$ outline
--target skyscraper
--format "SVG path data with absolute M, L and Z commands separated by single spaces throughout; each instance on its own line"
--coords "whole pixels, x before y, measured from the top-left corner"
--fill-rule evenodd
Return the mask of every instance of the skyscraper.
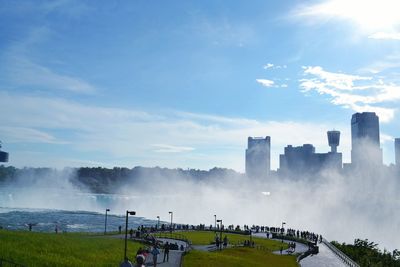
M 351 124 L 351 132 L 352 142 L 351 159 L 352 165 L 356 166 L 368 164 L 382 164 L 382 151 L 380 148 L 379 121 L 378 116 L 373 112 L 365 112 L 361 113 L 356 113 L 352 115 Z
M 395 163 L 398 168 L 400 168 L 400 138 L 395 138 Z
M 1 147 L 2 145 L 0 140 L 0 162 L 8 162 L 8 153 L 6 152 L 1 151 Z
M 280 154 L 280 164 L 279 173 L 284 176 L 297 179 L 308 177 L 318 176 L 320 171 L 324 170 L 335 171 L 340 171 L 342 168 L 342 153 L 337 153 L 337 147 L 339 144 L 340 131 L 328 131 L 328 141 L 331 148 L 331 152 L 325 153 L 315 153 L 315 147 L 310 144 L 305 144 L 302 146 L 293 147 L 291 144 L 284 148 L 284 154 Z
M 246 160 L 245 164 L 246 168 L 246 173 L 248 177 L 257 178 L 265 177 L 269 174 L 270 170 L 270 145 L 271 139 L 268 135 L 264 138 L 260 137 L 248 137 L 248 147 L 246 150 Z

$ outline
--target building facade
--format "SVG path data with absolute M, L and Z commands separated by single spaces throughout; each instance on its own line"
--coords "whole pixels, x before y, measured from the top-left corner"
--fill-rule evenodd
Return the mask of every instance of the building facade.
M 400 168 L 400 138 L 395 138 L 395 163 L 397 168 Z
M 351 157 L 351 161 L 353 166 L 358 166 L 368 164 L 378 164 L 382 165 L 382 151 L 380 147 L 379 119 L 379 117 L 373 112 L 364 112 L 362 113 L 356 113 L 352 115 L 351 124 L 351 138 L 352 142 Z
M 285 177 L 298 178 L 304 178 L 304 176 L 313 177 L 311 176 L 317 175 L 323 170 L 334 170 L 339 171 L 342 167 L 342 153 L 333 152 L 323 153 L 315 153 L 315 147 L 310 144 L 305 144 L 302 146 L 293 147 L 291 144 L 284 148 L 284 154 L 281 154 L 280 157 L 279 174 Z M 331 149 L 336 151 L 336 147 Z
M 245 160 L 246 176 L 254 178 L 260 178 L 268 176 L 270 172 L 271 139 L 268 135 L 265 138 L 261 137 L 248 137 L 248 146 L 246 150 Z
M 1 140 L 0 143 L 0 162 L 8 162 L 8 154 L 7 152 L 1 151 L 1 146 L 2 148 Z

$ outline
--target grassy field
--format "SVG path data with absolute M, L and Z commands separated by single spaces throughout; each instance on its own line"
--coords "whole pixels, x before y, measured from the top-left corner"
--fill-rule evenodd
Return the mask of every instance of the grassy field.
M 123 258 L 124 244 L 123 239 L 108 237 L 97 235 L 81 233 L 73 234 L 75 233 L 62 234 L 29 232 L 25 231 L 14 231 L 0 230 L 0 258 L 13 261 L 18 264 L 30 266 L 118 266 Z M 275 255 L 268 251 L 279 250 L 281 246 L 281 242 L 258 238 L 253 238 L 256 245 L 265 247 L 267 250 L 260 250 L 253 248 L 236 247 L 214 252 L 205 252 L 193 250 L 188 253 L 184 258 L 184 267 L 207 266 L 267 266 L 296 267 L 297 265 L 295 256 L 285 256 Z M 213 241 L 215 232 L 201 231 L 178 232 L 189 239 L 194 244 L 208 244 Z M 128 256 L 131 260 L 137 249 L 143 244 L 128 241 Z M 227 234 L 228 239 L 233 243 L 242 242 L 250 237 L 236 234 Z
M 282 247 L 286 249 L 288 244 L 261 238 L 253 238 L 256 246 L 262 246 L 269 251 L 254 249 L 256 248 L 241 247 L 225 249 L 221 251 L 210 252 L 206 252 L 194 250 L 190 251 L 184 258 L 184 267 L 198 267 L 217 266 L 221 267 L 228 266 L 251 266 L 292 267 L 297 267 L 296 256 L 284 256 L 272 254 L 270 251 L 277 251 Z M 215 232 L 205 231 L 189 231 L 185 232 L 179 232 L 191 241 L 195 245 L 207 245 L 214 241 Z M 230 243 L 235 243 L 242 242 L 249 239 L 249 236 L 234 234 L 226 234 Z
M 182 235 L 191 241 L 193 245 L 206 245 L 211 244 L 214 240 L 215 236 L 215 232 L 209 231 L 183 231 L 178 233 Z M 262 246 L 269 250 L 274 251 L 280 250 L 281 246 L 286 250 L 289 246 L 285 243 L 281 243 L 276 241 L 263 238 L 252 237 L 252 239 L 255 243 L 256 246 Z M 222 235 L 223 239 L 225 235 L 227 236 L 229 243 L 233 244 L 242 243 L 246 240 L 248 240 L 251 238 L 247 235 L 234 234 L 226 233 L 228 234 L 223 233 Z M 219 237 L 219 232 L 218 235 Z
M 121 239 L 98 237 L 92 235 L 76 234 L 69 233 L 67 234 L 41 233 L 21 231 L 12 231 L 0 230 L 0 258 L 13 261 L 16 263 L 31 266 L 118 266 L 123 258 L 124 246 L 124 241 Z M 132 258 L 141 244 L 138 243 L 128 242 L 128 257 Z
M 240 267 L 246 267 L 250 266 L 255 267 L 297 267 L 296 256 L 281 256 L 250 248 L 239 247 L 241 248 L 232 248 L 214 252 L 207 252 L 192 250 L 184 257 L 183 267 L 210 267 L 214 266 L 223 267 L 233 266 Z

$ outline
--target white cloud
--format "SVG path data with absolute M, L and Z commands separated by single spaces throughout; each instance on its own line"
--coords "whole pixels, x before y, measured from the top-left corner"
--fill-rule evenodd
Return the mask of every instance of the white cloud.
M 396 52 L 388 55 L 383 58 L 378 60 L 379 61 L 374 62 L 368 66 L 364 67 L 359 70 L 361 72 L 366 72 L 374 74 L 380 73 L 387 70 L 392 69 L 392 70 L 400 67 L 400 53 Z M 397 74 L 395 78 L 398 78 Z
M 267 63 L 267 64 L 263 66 L 263 69 L 286 69 L 287 67 L 287 65 L 275 65 L 271 63 Z
M 313 90 L 320 94 L 328 95 L 332 98 L 331 102 L 336 105 L 340 105 L 346 108 L 349 108 L 357 112 L 370 111 L 376 112 L 382 122 L 388 122 L 394 118 L 395 108 L 382 105 L 390 103 L 395 103 L 400 101 L 400 86 L 393 83 L 385 83 L 382 79 L 377 80 L 372 77 L 365 77 L 341 73 L 335 73 L 326 71 L 317 65 L 316 67 L 304 67 L 304 75 L 311 76 L 300 80 L 300 86 L 305 93 Z
M 343 131 L 341 146 L 342 151 L 349 151 L 349 137 L 346 133 L 347 125 L 327 125 L 287 121 L 259 121 L 250 119 L 181 112 L 163 112 L 155 111 L 149 112 L 130 109 L 108 108 L 81 104 L 56 98 L 33 97 L 0 92 L 0 118 L 3 128 L 15 129 L 1 139 L 6 146 L 10 139 L 21 144 L 30 143 L 37 143 L 32 152 L 44 152 L 47 166 L 59 166 L 67 162 L 78 165 L 81 160 L 103 162 L 105 166 L 115 165 L 124 166 L 141 165 L 145 166 L 188 167 L 207 169 L 215 166 L 226 167 L 244 171 L 244 159 L 243 154 L 248 136 L 272 136 L 272 168 L 278 167 L 278 154 L 283 152 L 283 147 L 288 144 L 299 145 L 312 142 L 320 151 L 327 151 L 326 130 L 335 128 Z M 68 158 L 64 158 L 54 150 L 43 151 L 40 143 L 47 143 L 68 146 Z M 13 165 L 26 166 L 25 157 L 18 151 L 19 158 L 13 157 Z M 31 130 L 21 132 L 17 139 L 12 134 L 21 128 Z M 30 159 L 30 163 L 38 162 L 43 164 L 43 161 Z
M 313 19 L 318 22 L 323 21 L 329 21 L 333 19 L 351 21 L 360 27 L 363 31 L 368 32 L 379 30 L 390 30 L 396 28 L 400 23 L 400 18 L 397 11 L 400 9 L 400 2 L 396 0 L 326 0 L 315 4 L 300 6 L 302 7 L 297 6 L 294 10 L 293 14 L 298 17 Z
M 274 81 L 266 79 L 256 79 L 257 82 L 266 87 L 270 87 L 274 86 Z
M 22 127 L 16 127 L 0 126 L 0 136 L 6 139 L 8 143 L 18 143 L 22 142 L 33 143 L 48 143 L 52 144 L 63 143 L 59 141 L 53 136 L 43 131 L 38 130 L 30 128 Z
M 369 35 L 368 38 L 373 39 L 378 39 L 395 40 L 400 40 L 400 33 L 396 32 L 395 33 L 381 32 L 376 32 L 376 33 Z
M 153 144 L 152 146 L 156 148 L 154 151 L 156 152 L 163 153 L 180 153 L 185 152 L 192 151 L 195 149 L 191 147 L 180 146 L 176 146 L 165 144 Z
M 270 63 L 268 63 L 262 67 L 265 69 L 269 69 L 274 67 L 274 64 Z
M 8 76 L 14 85 L 24 85 L 28 86 L 30 85 L 41 86 L 47 89 L 58 90 L 65 90 L 73 92 L 78 93 L 90 94 L 96 91 L 95 87 L 88 83 L 76 77 L 72 76 L 59 74 L 48 68 L 34 63 L 28 59 L 23 57 L 15 58 L 15 55 L 13 60 L 9 65 Z
M 13 43 L 12 45 L 5 49 L 4 56 L 4 71 L 1 75 L 1 77 L 12 84 L 12 86 L 36 86 L 42 89 L 59 90 L 64 90 L 76 93 L 89 94 L 95 93 L 96 87 L 74 75 L 63 74 L 39 63 L 35 62 L 30 58 L 32 47 L 46 41 L 52 33 L 47 27 L 39 27 L 37 28 L 33 28 L 23 41 Z

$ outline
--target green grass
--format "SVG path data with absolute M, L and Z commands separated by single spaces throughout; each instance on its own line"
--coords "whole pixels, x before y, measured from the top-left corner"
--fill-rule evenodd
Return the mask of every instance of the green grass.
M 124 240 L 115 238 L 106 238 L 98 236 L 79 234 L 55 234 L 20 231 L 12 231 L 0 230 L 0 258 L 13 261 L 16 263 L 29 266 L 118 266 L 123 258 L 124 246 Z M 127 256 L 131 259 L 141 244 L 129 241 L 128 245 Z
M 217 266 L 221 267 L 228 266 L 251 266 L 296 267 L 298 266 L 295 256 L 286 256 L 276 255 L 270 252 L 273 251 L 278 251 L 282 246 L 285 250 L 287 248 L 287 244 L 272 240 L 253 237 L 256 246 L 262 246 L 267 250 L 259 250 L 254 248 L 244 247 L 229 248 L 221 251 L 210 252 L 206 252 L 195 250 L 191 250 L 184 258 L 184 267 L 198 267 Z M 184 232 L 179 232 L 192 242 L 193 245 L 207 245 L 214 241 L 215 233 L 208 231 L 188 231 Z M 237 234 L 227 234 L 223 233 L 223 237 L 226 235 L 231 244 L 241 243 L 251 238 L 249 236 Z
M 214 252 L 206 252 L 194 250 L 190 251 L 184 258 L 184 267 L 210 267 L 214 266 L 223 267 L 230 267 L 234 266 L 239 267 L 250 267 L 248 266 L 257 267 L 297 267 L 296 256 L 286 256 L 276 255 L 251 248 L 239 247 L 241 248 L 232 248 Z
M 188 239 L 195 245 L 207 245 L 213 242 L 215 237 L 215 232 L 209 231 L 187 231 L 183 232 L 178 232 L 183 235 Z M 287 244 L 272 240 L 263 238 L 252 237 L 252 239 L 255 243 L 256 246 L 262 246 L 272 251 L 280 250 L 281 246 L 285 249 L 289 248 Z M 235 244 L 239 242 L 243 243 L 245 240 L 249 240 L 251 238 L 247 235 L 233 234 L 228 233 L 228 234 L 223 233 L 222 236 L 224 238 L 225 234 L 228 238 L 229 243 Z

